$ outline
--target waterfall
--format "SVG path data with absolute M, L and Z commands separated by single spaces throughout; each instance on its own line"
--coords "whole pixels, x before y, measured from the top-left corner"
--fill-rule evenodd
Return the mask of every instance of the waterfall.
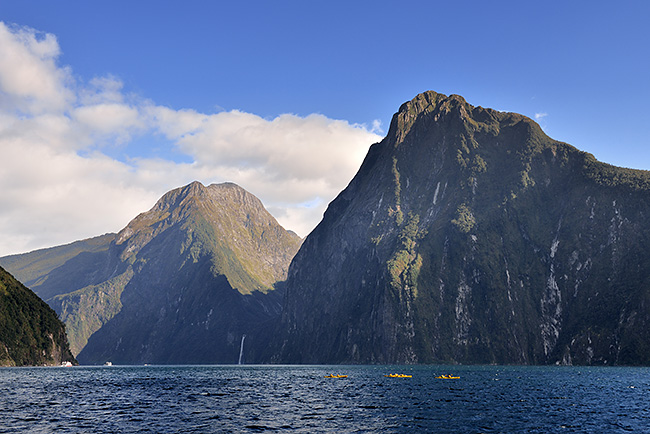
M 242 364 L 242 360 L 244 345 L 244 340 L 246 336 L 245 333 L 242 337 L 240 348 L 240 351 L 238 363 L 240 365 Z

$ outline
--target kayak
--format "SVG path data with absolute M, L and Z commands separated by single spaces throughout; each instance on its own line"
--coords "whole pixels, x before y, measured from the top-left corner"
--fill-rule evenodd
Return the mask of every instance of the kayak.
M 460 379 L 460 377 L 458 376 L 445 375 L 441 375 L 434 378 L 439 379 Z
M 324 378 L 346 378 L 349 376 L 345 375 L 341 375 L 331 374 L 327 376 L 324 376 Z
M 387 374 L 389 375 L 384 375 L 385 377 L 394 378 L 411 378 L 412 376 L 413 375 L 399 374 Z

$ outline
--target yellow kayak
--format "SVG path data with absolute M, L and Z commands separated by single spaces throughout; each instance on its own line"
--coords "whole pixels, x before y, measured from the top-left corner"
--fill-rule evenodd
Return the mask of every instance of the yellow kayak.
M 384 375 L 385 377 L 394 378 L 411 378 L 412 376 L 413 375 L 399 374 L 387 374 L 389 375 Z
M 460 377 L 458 376 L 445 375 L 441 375 L 434 378 L 439 379 L 460 379 Z
M 324 378 L 346 378 L 349 376 L 345 375 L 341 375 L 331 374 L 327 376 L 324 376 Z

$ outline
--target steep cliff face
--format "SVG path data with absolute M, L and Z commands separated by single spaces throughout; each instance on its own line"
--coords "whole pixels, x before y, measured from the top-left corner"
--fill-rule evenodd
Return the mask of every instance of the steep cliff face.
M 116 363 L 235 363 L 238 359 L 242 336 L 247 335 L 247 355 L 251 360 L 267 338 L 262 324 L 278 316 L 281 309 L 281 294 L 276 284 L 286 278 L 288 266 L 301 241 L 298 236 L 284 230 L 266 210 L 256 197 L 234 184 L 204 185 L 196 182 L 165 194 L 151 210 L 138 216 L 116 235 L 107 235 L 104 239 L 78 246 L 82 251 L 62 261 L 56 249 L 48 254 L 25 256 L 25 262 L 33 261 L 27 269 L 48 270 L 40 275 L 35 272 L 33 290 L 44 295 L 66 323 L 72 346 L 81 363 L 102 363 L 108 359 Z M 43 266 L 44 262 L 62 264 L 50 270 Z M 24 265 L 19 258 L 13 258 L 13 266 Z
M 362 166 L 347 188 L 332 202 L 318 227 L 307 237 L 290 268 L 283 314 L 279 329 L 275 361 L 309 363 L 425 363 L 434 362 L 487 363 L 528 363 L 625 364 L 650 363 L 650 299 L 650 230 L 645 222 L 650 212 L 650 176 L 648 172 L 617 168 L 596 161 L 592 156 L 546 136 L 535 122 L 521 115 L 470 106 L 462 97 L 427 92 L 404 104 L 394 116 L 386 139 L 372 146 Z
M 0 267 L 0 366 L 30 366 L 59 365 L 63 362 L 77 363 L 70 351 L 63 324 L 52 309 L 34 293 L 19 282 Z

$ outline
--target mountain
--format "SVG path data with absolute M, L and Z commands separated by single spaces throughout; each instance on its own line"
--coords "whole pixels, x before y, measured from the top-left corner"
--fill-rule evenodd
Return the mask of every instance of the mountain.
M 41 271 L 32 273 L 33 290 L 47 301 L 65 321 L 73 350 L 81 363 L 94 364 L 110 360 L 115 363 L 233 363 L 238 361 L 242 340 L 246 339 L 246 358 L 254 358 L 258 347 L 266 342 L 268 331 L 264 324 L 280 315 L 282 295 L 281 283 L 286 277 L 288 266 L 301 241 L 298 236 L 283 229 L 265 209 L 259 199 L 233 183 L 205 186 L 196 182 L 163 195 L 151 210 L 138 216 L 116 235 L 111 234 L 71 245 L 10 258 L 16 268 Z
M 66 245 L 43 249 L 27 253 L 7 256 L 0 258 L 0 266 L 10 270 L 14 277 L 28 287 L 33 288 L 38 288 L 38 294 L 46 300 L 68 289 L 76 283 L 67 280 L 77 278 L 76 273 L 68 273 L 66 267 L 60 268 L 71 260 L 79 267 L 87 268 L 91 273 L 97 264 L 93 263 L 86 264 L 84 259 L 100 258 L 106 254 L 111 243 L 117 234 L 106 234 L 96 237 L 71 243 Z
M 4 269 L 0 267 L 0 366 L 28 366 L 59 365 L 63 362 L 76 362 L 70 350 L 63 324 L 52 309 L 34 293 L 19 282 Z
M 306 239 L 290 266 L 283 311 L 274 340 L 276 354 L 270 360 L 285 363 L 485 363 L 508 364 L 650 364 L 650 172 L 613 167 L 597 161 L 592 155 L 547 137 L 537 124 L 525 116 L 472 106 L 459 96 L 427 92 L 402 105 L 393 117 L 387 137 L 370 149 L 357 175 L 329 206 L 320 224 Z

